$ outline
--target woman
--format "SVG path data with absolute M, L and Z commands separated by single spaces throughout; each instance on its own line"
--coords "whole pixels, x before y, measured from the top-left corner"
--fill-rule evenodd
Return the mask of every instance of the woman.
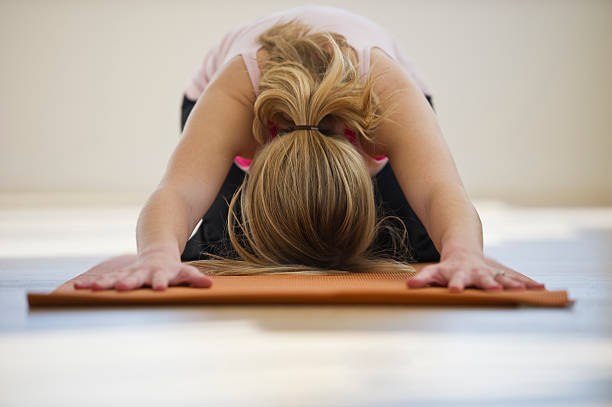
M 196 287 L 210 287 L 212 280 L 204 274 L 331 273 L 410 269 L 408 262 L 434 262 L 406 282 L 412 289 L 431 284 L 446 286 L 454 293 L 470 285 L 488 290 L 543 288 L 541 284 L 482 255 L 482 224 L 465 191 L 436 120 L 430 91 L 399 49 L 394 38 L 373 22 L 342 9 L 310 5 L 283 11 L 231 31 L 207 56 L 186 87 L 182 109 L 182 137 L 168 164 L 166 174 L 145 205 L 138 219 L 137 236 L 138 254 L 115 257 L 94 267 L 99 275 L 76 283 L 76 288 L 131 290 L 145 285 L 161 291 L 170 285 L 186 283 Z M 201 218 L 201 226 L 189 239 L 189 235 Z

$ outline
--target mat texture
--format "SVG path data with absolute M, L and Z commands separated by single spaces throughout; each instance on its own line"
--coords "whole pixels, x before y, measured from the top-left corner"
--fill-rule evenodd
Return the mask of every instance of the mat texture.
M 478 288 L 467 288 L 459 293 L 450 293 L 447 287 L 427 287 L 415 289 L 407 287 L 406 280 L 417 272 L 382 272 L 378 273 L 335 275 L 271 275 L 249 276 L 211 276 L 213 283 L 211 288 L 171 287 L 164 291 L 155 291 L 147 288 L 121 292 L 113 290 L 94 291 L 87 289 L 74 289 L 73 284 L 76 280 L 92 273 L 85 273 L 65 283 L 49 294 L 28 293 L 28 302 L 31 307 L 54 306 L 165 305 L 212 304 L 379 304 L 505 306 L 527 305 L 545 307 L 563 307 L 573 304 L 565 290 L 559 291 L 537 290 L 505 290 L 491 293 Z M 427 264 L 417 264 L 413 266 L 418 271 Z

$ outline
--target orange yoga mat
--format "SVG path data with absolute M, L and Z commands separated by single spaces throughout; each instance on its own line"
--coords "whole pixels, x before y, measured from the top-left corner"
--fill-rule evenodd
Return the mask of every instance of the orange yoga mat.
M 246 276 L 210 276 L 214 283 L 210 288 L 170 287 L 164 291 L 156 291 L 146 288 L 121 292 L 114 290 L 93 291 L 88 289 L 74 289 L 73 282 L 88 272 L 68 281 L 49 294 L 27 293 L 30 307 L 55 306 L 67 306 L 154 305 L 235 304 L 363 304 L 447 305 L 490 306 L 505 306 L 528 305 L 542 307 L 563 307 L 573 304 L 566 291 L 532 290 L 506 290 L 490 292 L 477 288 L 465 288 L 461 293 L 450 293 L 446 287 L 407 288 L 406 280 L 417 272 L 378 272 L 338 275 L 272 275 Z M 415 270 L 419 270 L 427 264 L 414 264 Z

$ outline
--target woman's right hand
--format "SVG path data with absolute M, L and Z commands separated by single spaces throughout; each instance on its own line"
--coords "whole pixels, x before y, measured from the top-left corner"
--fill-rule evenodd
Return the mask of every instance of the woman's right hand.
M 184 284 L 188 284 L 193 287 L 206 288 L 212 286 L 212 280 L 195 267 L 183 263 L 167 253 L 161 252 L 151 252 L 144 255 L 128 254 L 114 257 L 99 264 L 88 270 L 86 275 L 75 280 L 74 285 L 75 289 L 88 288 L 95 290 L 115 289 L 119 291 L 125 291 L 147 286 L 157 290 L 165 290 L 168 286 Z

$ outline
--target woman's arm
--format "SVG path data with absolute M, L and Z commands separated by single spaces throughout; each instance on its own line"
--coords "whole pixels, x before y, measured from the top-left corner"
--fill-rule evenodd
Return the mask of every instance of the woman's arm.
M 466 285 L 475 285 L 489 289 L 501 288 L 499 283 L 506 287 L 532 287 L 531 279 L 505 267 L 507 275 L 494 280 L 493 273 L 502 267 L 492 265 L 483 255 L 483 242 L 481 221 L 466 192 L 449 149 L 444 139 L 434 113 L 423 94 L 406 72 L 398 66 L 384 52 L 372 49 L 372 69 L 374 73 L 385 72 L 384 76 L 376 83 L 374 89 L 383 102 L 383 108 L 393 109 L 388 119 L 383 121 L 375 134 L 376 144 L 372 148 L 374 154 L 388 156 L 399 184 L 408 201 L 416 214 L 423 223 L 441 256 L 439 265 L 425 267 L 413 280 L 414 286 L 422 286 L 430 282 L 446 285 L 453 291 L 461 291 Z M 402 90 L 385 101 L 386 97 L 398 90 Z
M 157 189 L 141 212 L 137 229 L 138 252 L 166 250 L 174 256 L 180 257 L 190 233 L 213 203 L 219 191 L 236 155 L 248 157 L 253 154 L 256 144 L 252 134 L 254 92 L 242 57 L 238 56 L 228 63 L 217 77 L 211 81 L 195 105 L 187 121 L 181 138 L 170 159 L 165 173 Z
M 426 228 L 434 244 L 442 256 L 452 247 L 461 247 L 470 251 L 482 252 L 482 231 L 478 215 L 467 195 L 448 147 L 443 137 L 435 115 L 423 94 L 410 77 L 381 51 L 375 48 L 372 52 L 372 63 L 374 72 L 389 70 L 376 84 L 374 90 L 383 100 L 394 91 L 401 90 L 383 104 L 383 108 L 390 108 L 393 112 L 388 119 L 382 122 L 375 136 L 376 142 L 376 153 L 388 156 L 402 190 L 415 212 Z
M 88 277 L 81 279 L 74 284 L 76 288 L 131 290 L 146 285 L 163 290 L 169 285 L 187 283 L 199 287 L 209 287 L 212 281 L 193 266 L 181 263 L 181 255 L 191 232 L 215 199 L 236 155 L 250 157 L 255 144 L 251 129 L 253 119 L 252 102 L 253 89 L 242 58 L 238 57 L 228 63 L 215 80 L 211 82 L 194 107 L 187 122 L 182 136 L 169 161 L 166 172 L 159 185 L 147 201 L 140 214 L 137 225 L 137 240 L 138 254 L 123 255 L 103 262 L 93 267 Z

